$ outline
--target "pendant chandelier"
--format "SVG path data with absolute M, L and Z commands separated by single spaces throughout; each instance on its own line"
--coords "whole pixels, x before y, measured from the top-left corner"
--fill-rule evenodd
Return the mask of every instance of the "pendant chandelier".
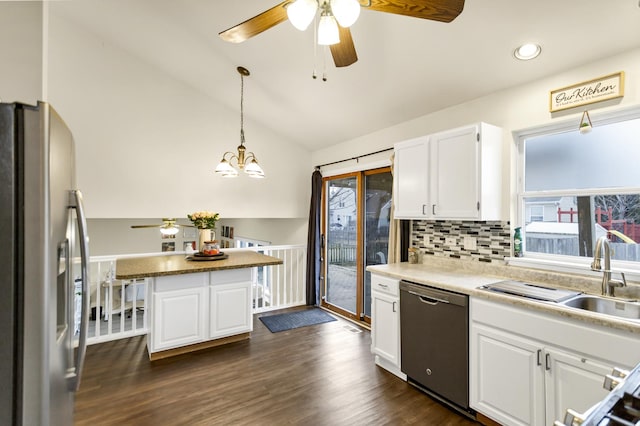
M 239 66 L 237 70 L 241 77 L 241 89 L 240 110 L 241 114 L 240 125 L 240 144 L 237 148 L 237 154 L 229 151 L 224 153 L 222 159 L 214 171 L 220 174 L 224 177 L 238 177 L 238 169 L 243 170 L 251 177 L 256 178 L 265 178 L 264 172 L 257 162 L 257 158 L 253 152 L 246 152 L 245 143 L 245 138 L 243 126 L 243 99 L 244 77 L 251 74 L 246 68 Z M 236 164 L 235 168 L 232 163 L 234 160 Z

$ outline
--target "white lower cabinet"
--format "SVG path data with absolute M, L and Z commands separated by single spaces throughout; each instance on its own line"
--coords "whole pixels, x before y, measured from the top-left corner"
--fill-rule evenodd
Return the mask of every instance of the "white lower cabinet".
M 251 280 L 222 284 L 215 283 L 213 278 L 210 288 L 210 304 L 211 308 L 209 321 L 210 338 L 219 338 L 252 331 Z
M 571 353 L 552 348 L 545 348 L 545 364 L 546 374 L 545 379 L 546 399 L 545 404 L 547 417 L 546 424 L 552 425 L 555 420 L 562 420 L 568 407 L 582 413 L 596 402 L 602 400 L 609 392 L 603 388 L 604 376 L 612 372 L 612 365 L 606 364 Z
M 401 372 L 400 343 L 400 312 L 399 289 L 399 280 L 372 274 L 371 279 L 371 337 L 372 341 L 371 352 L 376 355 L 375 360 L 377 364 L 406 381 L 406 376 Z
M 208 289 L 208 273 L 183 275 L 177 280 L 177 276 L 163 277 L 156 278 L 153 291 L 152 304 L 152 352 L 201 342 L 207 339 L 206 330 L 206 322 L 208 307 L 207 293 Z
M 151 324 L 148 338 L 149 352 L 151 353 L 235 335 L 251 332 L 253 328 L 252 315 L 252 268 L 244 268 L 220 271 L 178 275 L 155 278 L 149 288 L 151 304 L 150 311 Z
M 470 399 L 472 408 L 505 425 L 552 425 L 555 420 L 562 420 L 568 407 L 581 413 L 603 398 L 608 392 L 602 388 L 605 375 L 610 373 L 614 366 L 628 368 L 640 361 L 640 341 L 631 334 L 580 322 L 501 304 L 472 298 L 471 306 L 470 359 Z

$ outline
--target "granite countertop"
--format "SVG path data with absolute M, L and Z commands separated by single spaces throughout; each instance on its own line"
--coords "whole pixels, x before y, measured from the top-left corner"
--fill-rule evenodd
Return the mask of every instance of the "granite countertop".
M 275 265 L 284 264 L 281 259 L 252 251 L 245 250 L 239 251 L 227 252 L 229 258 L 212 261 L 191 261 L 186 259 L 185 255 L 162 255 L 147 257 L 128 258 L 118 259 L 116 263 L 116 279 L 131 279 L 195 273 L 231 269 L 238 269 L 269 265 Z
M 367 266 L 368 271 L 393 278 L 406 280 L 442 289 L 530 309 L 603 326 L 640 334 L 640 321 L 626 320 L 611 316 L 568 307 L 552 302 L 547 302 L 480 289 L 477 287 L 509 279 L 535 283 L 552 287 L 575 290 L 589 294 L 599 294 L 600 280 L 570 274 L 552 273 L 510 266 L 485 264 L 475 265 L 475 262 L 441 259 L 426 264 L 410 264 L 405 262 L 385 265 Z M 635 287 L 632 291 L 639 290 Z

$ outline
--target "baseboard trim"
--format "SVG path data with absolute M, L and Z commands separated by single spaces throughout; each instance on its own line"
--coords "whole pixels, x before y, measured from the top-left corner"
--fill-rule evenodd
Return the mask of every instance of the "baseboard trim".
M 245 340 L 250 338 L 250 334 L 249 332 L 236 335 L 208 341 L 186 346 L 150 353 L 149 354 L 149 359 L 153 361 L 179 355 L 215 347 L 234 342 Z

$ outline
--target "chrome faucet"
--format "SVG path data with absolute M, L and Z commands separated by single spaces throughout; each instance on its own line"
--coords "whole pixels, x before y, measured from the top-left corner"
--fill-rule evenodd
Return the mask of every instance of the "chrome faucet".
M 606 236 L 602 236 L 597 240 L 594 252 L 594 258 L 590 268 L 594 271 L 603 271 L 602 291 L 602 295 L 614 297 L 615 293 L 614 291 L 615 287 L 623 287 L 627 285 L 624 273 L 620 273 L 623 280 L 613 280 L 611 277 L 612 273 L 610 264 L 611 258 L 611 251 L 609 241 Z M 601 257 L 604 256 L 604 270 L 602 269 L 601 262 Z

